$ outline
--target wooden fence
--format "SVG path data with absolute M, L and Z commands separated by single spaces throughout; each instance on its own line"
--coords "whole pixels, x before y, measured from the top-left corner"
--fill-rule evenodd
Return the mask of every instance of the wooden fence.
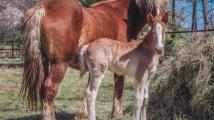
M 0 51 L 0 58 L 21 58 L 23 55 L 22 50 L 23 52 L 22 41 L 0 41 L 0 46 L 1 44 Z
M 4 45 L 8 46 L 5 48 L 1 48 L 2 46 L 0 48 L 0 58 L 22 58 L 23 56 L 23 52 L 22 52 L 23 50 L 22 41 L 0 41 L 0 45 L 6 44 Z M 166 33 L 171 34 L 178 34 L 187 33 L 202 32 L 214 32 L 214 29 L 210 29 L 206 30 L 202 30 L 188 31 L 182 31 L 170 32 L 170 31 Z

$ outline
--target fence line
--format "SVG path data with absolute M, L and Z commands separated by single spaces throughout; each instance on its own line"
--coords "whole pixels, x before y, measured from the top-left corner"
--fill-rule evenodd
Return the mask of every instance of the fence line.
M 193 30 L 180 31 L 173 31 L 175 32 L 171 31 L 166 32 L 169 34 L 175 34 L 184 33 L 188 33 L 201 32 L 214 32 L 214 29 L 208 29 L 206 30 L 195 30 L 191 31 Z
M 3 55 L 0 55 L 0 58 L 21 58 L 22 56 L 22 52 L 23 48 L 20 47 L 18 48 L 15 47 L 15 43 L 20 43 L 20 45 L 22 41 L 0 41 L 0 43 L 11 43 L 9 44 L 10 48 L 0 48 L 0 53 Z M 8 55 L 4 56 L 3 54 L 5 53 L 9 53 L 10 54 L 11 52 L 11 55 L 7 56 Z M 18 56 L 14 53 L 18 52 Z M 5 51 L 10 51 L 8 52 L 3 52 Z
M 11 43 L 9 46 L 12 48 L 7 48 L 3 49 L 5 48 L 0 48 L 0 58 L 19 58 L 23 57 L 23 52 L 22 54 L 23 48 L 21 47 L 17 48 L 16 46 L 15 48 L 15 43 L 20 43 L 20 45 L 22 41 L 0 41 L 0 43 Z M 202 32 L 214 32 L 214 29 L 209 29 L 205 30 L 197 30 L 192 31 L 190 30 L 182 31 L 178 31 L 172 32 L 174 31 L 169 31 L 166 33 L 171 34 L 178 34 L 187 33 Z M 1 54 L 5 52 L 2 51 L 9 51 L 9 55 L 11 52 L 11 57 L 10 55 L 8 56 L 1 56 Z M 19 52 L 18 53 L 18 54 L 15 53 Z

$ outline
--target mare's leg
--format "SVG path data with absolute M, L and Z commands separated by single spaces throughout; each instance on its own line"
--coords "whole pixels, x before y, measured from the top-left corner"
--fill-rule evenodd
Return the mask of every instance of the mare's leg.
M 138 77 L 136 77 L 134 88 L 135 88 L 135 100 L 133 113 L 132 120 L 140 120 L 141 116 L 142 118 L 141 113 L 141 108 L 145 106 L 142 106 L 144 101 L 145 92 L 145 88 L 148 76 L 148 72 L 144 72 L 144 74 L 142 76 Z
M 116 74 L 114 74 L 114 91 L 113 102 L 112 113 L 112 117 L 116 117 L 117 118 L 122 116 L 122 99 L 124 84 L 124 76 L 120 76 Z
M 95 62 L 95 64 L 91 63 L 93 64 L 88 65 L 90 77 L 89 84 L 86 91 L 87 108 L 88 112 L 88 120 L 96 120 L 95 107 L 95 103 L 98 90 L 101 82 L 104 77 L 104 75 L 107 69 L 107 63 L 99 64 L 97 63 L 99 62 Z
M 67 64 L 63 63 L 56 63 L 52 64 L 48 74 L 47 78 L 44 82 L 42 87 L 43 101 L 43 113 L 42 111 L 43 118 L 41 119 L 46 120 L 56 120 L 55 113 L 55 108 L 54 99 L 57 93 L 58 89 L 58 88 L 60 84 L 63 79 L 67 69 Z
M 143 105 L 141 109 L 141 120 L 146 120 L 146 110 L 148 105 L 149 93 L 149 81 L 148 79 L 145 85 L 144 96 L 144 98 Z

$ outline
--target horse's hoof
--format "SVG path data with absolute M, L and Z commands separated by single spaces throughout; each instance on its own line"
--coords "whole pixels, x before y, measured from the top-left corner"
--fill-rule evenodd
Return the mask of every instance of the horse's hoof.
M 87 120 L 87 113 L 84 112 L 80 113 L 82 112 L 79 112 L 75 113 L 75 120 Z

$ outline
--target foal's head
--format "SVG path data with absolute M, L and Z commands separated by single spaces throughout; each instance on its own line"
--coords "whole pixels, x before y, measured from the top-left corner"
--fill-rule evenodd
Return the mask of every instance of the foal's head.
M 151 26 L 150 34 L 152 38 L 153 44 L 154 42 L 155 49 L 157 54 L 162 55 L 163 55 L 164 51 L 164 47 L 166 34 L 166 26 L 169 20 L 169 15 L 167 11 L 163 16 L 162 19 L 159 19 L 155 17 L 151 14 L 148 15 L 148 21 Z

